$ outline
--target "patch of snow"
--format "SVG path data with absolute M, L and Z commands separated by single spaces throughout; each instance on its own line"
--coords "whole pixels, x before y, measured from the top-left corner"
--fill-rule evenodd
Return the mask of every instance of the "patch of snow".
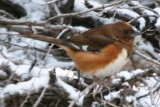
M 39 3 L 44 2 L 46 1 L 44 0 L 9 0 L 12 2 L 16 4 L 18 4 L 22 6 L 26 10 L 27 14 L 28 15 L 23 18 L 25 19 L 35 21 L 36 19 L 36 21 L 44 19 L 50 15 L 50 11 L 48 5 L 44 4 L 43 5 Z
M 159 58 L 159 54 L 154 51 L 155 50 L 151 43 L 147 41 L 146 41 L 144 42 L 143 43 L 143 44 L 138 45 L 139 50 L 140 49 L 148 52 L 156 58 L 158 59 Z
M 84 32 L 88 30 L 90 30 L 82 26 L 76 26 L 72 29 L 75 29 L 73 31 L 77 32 L 75 33 L 80 32 Z
M 75 65 L 74 64 L 73 62 L 65 62 L 59 61 L 54 58 L 54 56 L 50 55 L 49 54 L 45 61 L 45 66 L 48 67 L 62 67 L 60 68 L 64 67 L 68 68 Z
M 0 93 L 0 98 L 3 98 L 9 96 L 7 95 L 22 94 L 26 93 L 26 94 L 30 92 L 35 91 L 33 92 L 37 91 L 42 88 L 47 88 L 48 86 L 49 78 L 48 76 L 45 76 L 41 77 L 34 77 L 30 80 L 25 82 L 20 82 L 16 84 L 10 84 L 3 88 Z
M 124 77 L 126 81 L 127 80 L 130 79 L 134 76 L 135 76 L 144 72 L 142 69 L 138 69 L 136 70 L 135 70 L 131 72 L 126 71 L 122 71 L 117 74 L 118 77 Z
M 68 94 L 69 92 L 69 98 L 74 99 L 76 99 L 79 95 L 80 91 L 79 91 L 73 87 L 69 85 L 63 81 L 59 78 L 57 76 L 57 80 L 56 84 L 59 86 L 63 87 Z
M 0 28 L 0 40 L 6 41 L 7 37 L 8 38 L 7 34 L 4 34 L 8 31 L 7 30 L 6 28 Z
M 16 65 L 11 61 L 4 58 L 0 57 L 0 65 L 5 64 L 6 64 L 10 67 L 11 71 L 12 71 L 16 74 L 21 77 L 22 80 L 27 78 L 30 77 L 35 77 L 48 76 L 49 78 L 49 71 L 52 71 L 53 69 L 53 67 L 47 67 L 49 68 L 37 66 L 35 66 L 30 72 L 29 69 L 31 66 L 30 64 L 26 64 Z
M 63 87 L 64 90 L 69 94 L 69 98 L 73 100 L 75 100 L 76 104 L 80 106 L 83 104 L 84 95 L 81 95 L 81 92 L 73 87 L 69 85 L 64 82 L 59 78 L 57 76 L 57 80 L 56 84 L 62 87 Z
M 158 7 L 153 10 L 156 11 L 160 16 L 160 7 Z
M 155 24 L 156 28 L 160 29 L 160 17 L 159 17 L 156 22 Z
M 104 96 L 104 99 L 107 101 L 111 101 L 112 99 L 119 98 L 120 91 L 116 91 L 114 92 L 110 92 L 109 94 Z
M 126 96 L 126 101 L 130 103 L 135 100 L 135 97 L 133 96 Z
M 144 87 L 139 87 L 139 89 L 137 93 L 136 92 L 135 96 L 138 97 L 145 95 L 149 93 L 148 87 L 146 87 L 142 86 Z
M 30 75 L 36 77 L 41 77 L 45 76 L 49 77 L 49 72 L 53 70 L 55 68 L 51 67 L 53 68 L 46 68 L 42 66 L 43 67 L 35 67 L 31 70 Z
M 89 4 L 93 6 L 93 8 L 99 7 L 103 5 L 99 3 L 91 0 L 88 0 Z
M 67 0 L 60 0 L 61 4 L 64 5 L 67 3 Z
M 155 23 L 156 28 L 160 28 L 160 17 L 157 19 L 156 25 Z M 160 15 L 160 7 L 158 7 L 153 10 L 155 11 Z
M 110 23 L 113 22 L 112 18 L 108 19 L 109 18 L 105 18 L 99 17 L 99 14 L 93 11 L 89 12 L 88 12 L 85 14 L 83 15 L 90 16 L 95 20 L 97 20 L 104 24 Z M 84 5 L 84 0 L 75 0 L 74 3 L 74 11 L 79 12 L 85 11 L 89 9 Z
M 145 96 L 147 97 L 143 97 L 136 101 L 134 101 L 134 107 L 140 107 L 138 106 L 144 107 L 156 107 L 154 106 L 153 106 L 151 100 L 150 96 Z
M 127 14 L 125 15 L 129 14 L 131 17 L 136 18 L 140 16 L 139 14 L 130 10 L 126 9 L 116 9 L 117 12 L 123 14 Z M 141 31 L 145 26 L 145 24 L 146 22 L 144 18 L 139 18 L 138 20 L 140 24 L 140 26 L 139 27 Z
M 57 77 L 68 77 L 73 78 L 75 73 L 72 71 L 68 70 L 64 70 L 60 68 L 56 68 L 55 71 Z
M 141 5 L 139 1 L 131 1 L 133 4 L 140 7 L 140 10 L 144 12 L 144 15 L 151 15 L 149 16 L 154 15 L 156 16 L 157 14 L 155 14 L 152 10 L 151 12 L 148 8 L 147 10 L 147 7 L 146 7 L 142 5 Z M 149 18 L 152 23 L 155 19 L 155 17 L 149 17 Z M 159 16 L 157 16 L 157 17 L 158 17 Z
M 128 86 L 129 87 L 130 86 L 128 82 L 124 82 L 123 84 L 122 82 L 122 86 Z
M 6 72 L 5 72 L 2 70 L 0 70 L 0 76 L 6 77 L 7 76 Z

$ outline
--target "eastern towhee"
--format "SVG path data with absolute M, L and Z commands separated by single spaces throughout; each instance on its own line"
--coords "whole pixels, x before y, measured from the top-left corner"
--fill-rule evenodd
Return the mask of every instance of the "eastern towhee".
M 94 76 L 102 78 L 109 76 L 118 72 L 124 65 L 129 57 L 132 53 L 133 49 L 134 35 L 134 30 L 133 30 L 131 25 L 126 22 L 116 22 L 116 23 L 99 26 L 91 29 L 85 32 L 77 34 L 65 40 L 60 39 L 56 39 L 48 37 L 44 38 L 40 36 L 32 37 L 41 40 L 56 44 L 58 46 L 65 50 L 67 54 L 74 62 L 78 70 L 79 69 L 84 75 L 93 76 Z

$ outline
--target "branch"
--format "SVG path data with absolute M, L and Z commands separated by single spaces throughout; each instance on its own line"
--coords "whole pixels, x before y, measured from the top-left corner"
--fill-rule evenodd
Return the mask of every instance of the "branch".
M 139 55 L 149 61 L 151 61 L 156 64 L 160 65 L 160 62 L 149 57 L 148 57 L 140 52 L 141 51 L 135 50 L 135 53 Z
M 0 24 L 9 25 L 30 25 L 28 26 L 32 25 L 39 26 L 44 26 L 46 23 L 46 21 L 31 21 L 17 20 L 13 20 L 0 16 Z
M 105 9 L 103 8 L 109 7 L 123 3 L 128 0 L 121 0 L 115 3 L 109 4 L 105 4 L 101 6 L 95 7 L 97 8 L 92 8 L 81 12 L 71 13 L 58 15 L 54 17 L 52 17 L 45 21 L 48 22 L 52 21 L 58 18 L 65 17 L 73 16 L 80 15 L 90 12 L 96 10 L 101 9 Z
M 44 94 L 45 94 L 47 89 L 45 88 L 44 88 L 41 93 L 41 94 L 33 106 L 33 107 L 37 107 L 40 102 L 44 96 Z

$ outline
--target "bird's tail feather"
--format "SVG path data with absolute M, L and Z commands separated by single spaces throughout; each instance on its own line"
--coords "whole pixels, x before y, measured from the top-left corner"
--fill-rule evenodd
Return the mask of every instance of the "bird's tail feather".
M 40 34 L 20 34 L 24 37 L 34 39 L 47 42 L 52 43 L 56 45 L 57 45 L 65 50 L 67 50 L 69 48 L 75 50 L 76 50 L 78 49 L 71 44 L 71 43 L 61 39 L 58 39 L 44 35 Z

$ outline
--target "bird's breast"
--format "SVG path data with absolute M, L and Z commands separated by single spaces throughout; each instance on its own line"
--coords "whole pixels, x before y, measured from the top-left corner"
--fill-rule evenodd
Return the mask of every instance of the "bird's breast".
M 98 77 L 102 77 L 103 78 L 114 74 L 120 71 L 123 66 L 124 66 L 127 61 L 128 57 L 127 59 L 128 56 L 127 51 L 126 49 L 122 49 L 120 53 L 118 54 L 117 58 L 116 58 L 109 63 L 107 64 L 102 68 L 91 71 L 90 70 L 90 74 L 94 75 Z

